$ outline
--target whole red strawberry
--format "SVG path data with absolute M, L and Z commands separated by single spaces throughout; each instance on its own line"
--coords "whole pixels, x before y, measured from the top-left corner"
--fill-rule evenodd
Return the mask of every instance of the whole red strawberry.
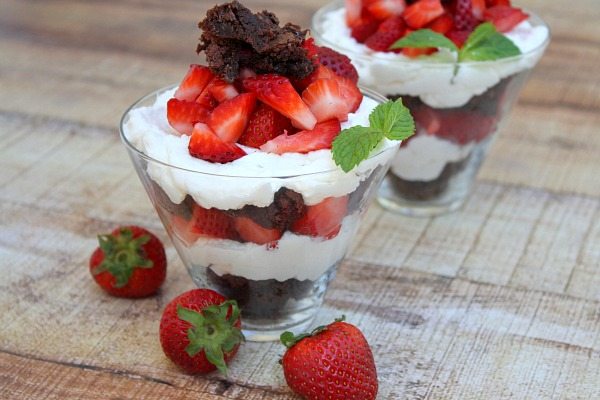
M 157 237 L 145 229 L 135 226 L 127 226 L 118 228 L 109 234 L 98 236 L 99 246 L 93 253 L 89 263 L 90 271 L 96 282 L 109 294 L 120 297 L 135 298 L 145 297 L 155 293 L 165 280 L 166 274 L 166 257 L 163 245 Z
M 311 334 L 302 334 L 296 337 L 290 332 L 286 332 L 281 335 L 281 341 L 288 348 L 282 359 L 282 365 L 286 381 L 294 392 L 309 400 L 371 400 L 376 398 L 378 387 L 376 368 L 371 350 L 365 338 L 359 329 L 353 325 L 343 322 L 343 318 L 327 326 L 316 328 Z
M 217 292 L 209 289 L 194 289 L 180 295 L 171 301 L 166 307 L 163 313 L 160 324 L 160 341 L 164 352 L 171 361 L 188 373 L 192 374 L 212 372 L 216 369 L 225 374 L 227 373 L 227 364 L 236 354 L 240 344 L 244 339 L 241 330 L 240 312 L 236 300 L 228 300 Z

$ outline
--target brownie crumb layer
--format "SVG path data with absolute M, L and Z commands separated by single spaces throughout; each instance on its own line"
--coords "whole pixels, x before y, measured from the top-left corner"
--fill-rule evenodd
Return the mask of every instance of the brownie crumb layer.
M 217 74 L 221 75 L 230 82 L 237 78 L 241 69 L 247 67 L 258 73 L 275 73 L 292 78 L 302 79 L 310 74 L 314 68 L 313 64 L 302 44 L 308 32 L 296 25 L 290 24 L 280 27 L 278 18 L 272 13 L 264 11 L 255 14 L 237 1 L 216 6 L 207 12 L 207 17 L 198 24 L 203 31 L 197 51 L 204 51 L 210 68 Z

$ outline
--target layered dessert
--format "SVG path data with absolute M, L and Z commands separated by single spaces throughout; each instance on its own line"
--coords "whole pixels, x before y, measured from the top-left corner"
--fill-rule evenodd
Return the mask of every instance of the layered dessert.
M 362 84 L 379 91 L 392 99 L 401 96 L 412 112 L 417 124 L 417 134 L 403 144 L 382 188 L 384 206 L 397 201 L 408 207 L 430 207 L 451 208 L 462 203 L 494 134 L 508 111 L 528 73 L 537 63 L 549 41 L 549 30 L 538 18 L 512 5 L 510 0 L 346 0 L 333 3 L 320 10 L 313 19 L 313 33 L 319 43 L 331 46 L 349 56 L 358 70 Z
M 124 117 L 122 132 L 140 176 L 194 281 L 199 285 L 212 287 L 240 303 L 247 330 L 286 329 L 312 317 L 338 264 L 346 253 L 358 226 L 361 213 L 389 167 L 399 145 L 398 139 L 410 135 L 409 129 L 403 134 L 398 124 L 366 147 L 359 134 L 378 135 L 368 127 L 389 112 L 377 106 L 386 99 L 357 87 L 358 73 L 348 58 L 328 48 L 315 45 L 305 30 L 291 24 L 281 26 L 275 15 L 266 11 L 254 13 L 236 1 L 212 8 L 199 24 L 202 31 L 198 52 L 204 52 L 208 66 L 192 64 L 179 86 L 160 91 L 132 108 Z M 386 107 L 401 107 L 400 102 L 390 103 Z

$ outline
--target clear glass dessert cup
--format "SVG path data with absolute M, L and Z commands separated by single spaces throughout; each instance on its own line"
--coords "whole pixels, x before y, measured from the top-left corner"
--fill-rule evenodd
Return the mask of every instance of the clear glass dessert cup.
M 546 31 L 546 36 L 537 38 L 538 43 L 525 49 L 520 55 L 493 61 L 456 63 L 450 52 L 442 50 L 430 56 L 409 59 L 394 53 L 374 52 L 350 38 L 349 30 L 337 33 L 334 41 L 327 31 L 332 29 L 332 18 L 340 18 L 344 4 L 343 0 L 338 0 L 323 7 L 313 16 L 311 32 L 317 43 L 330 47 L 350 57 L 360 76 L 360 83 L 392 99 L 401 97 L 415 119 L 417 130 L 415 135 L 403 143 L 379 191 L 377 201 L 388 210 L 412 216 L 434 216 L 459 209 L 467 199 L 484 158 L 506 118 L 529 74 L 542 56 L 550 40 L 550 33 L 547 25 L 537 16 L 529 12 L 532 31 L 538 34 Z M 516 30 L 515 35 L 524 37 L 528 33 Z
M 128 135 L 132 111 L 152 105 L 165 88 L 148 95 L 127 109 L 121 121 L 120 134 L 138 175 L 194 283 L 200 287 L 209 287 L 238 302 L 242 311 L 243 328 L 247 339 L 254 341 L 277 340 L 283 331 L 290 330 L 297 333 L 306 329 L 321 306 L 329 282 L 333 279 L 337 267 L 345 256 L 357 231 L 361 217 L 384 177 L 398 148 L 398 144 L 383 146 L 348 174 L 336 168 L 291 176 L 279 176 L 276 171 L 267 171 L 261 176 L 227 176 L 179 167 L 146 155 Z M 269 236 L 248 236 L 249 231 L 269 232 L 274 226 L 284 232 L 278 240 L 269 241 Z M 314 232 L 298 225 L 298 219 L 310 214 L 316 226 Z M 385 102 L 386 98 L 368 90 L 362 93 L 378 102 Z

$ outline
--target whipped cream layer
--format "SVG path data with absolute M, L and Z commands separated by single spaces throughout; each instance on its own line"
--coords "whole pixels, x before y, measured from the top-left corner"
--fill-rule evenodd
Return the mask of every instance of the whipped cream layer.
M 400 149 L 392 163 L 391 170 L 393 174 L 405 180 L 416 181 L 431 181 L 438 178 L 447 164 L 464 160 L 470 155 L 476 143 L 472 142 L 465 145 L 459 145 L 448 140 L 445 140 L 425 132 L 419 132 L 418 135 L 410 139 L 406 145 Z
M 188 150 L 189 136 L 177 134 L 170 126 L 166 118 L 166 103 L 173 95 L 174 89 L 159 94 L 152 106 L 132 109 L 124 126 L 124 135 L 136 149 L 150 157 L 168 165 L 148 161 L 147 169 L 150 176 L 167 194 L 173 203 L 180 204 L 188 193 L 203 208 L 239 209 L 246 205 L 265 207 L 272 203 L 275 194 L 282 186 L 302 194 L 305 204 L 314 205 L 326 198 L 342 196 L 355 190 L 361 182 L 366 179 L 377 166 L 386 164 L 395 155 L 396 151 L 384 151 L 399 146 L 399 142 L 385 140 L 373 151 L 372 156 L 347 174 L 333 162 L 331 150 L 318 150 L 307 154 L 287 153 L 280 155 L 265 153 L 252 148 L 241 146 L 248 154 L 242 158 L 226 164 L 212 163 L 190 156 Z M 343 129 L 356 125 L 369 126 L 369 114 L 379 104 L 374 100 L 365 96 L 359 109 L 342 124 Z
M 417 96 L 427 105 L 437 108 L 462 107 L 473 97 L 481 94 L 504 78 L 525 70 L 533 68 L 542 55 L 549 36 L 549 29 L 545 26 L 533 26 L 529 21 L 524 21 L 505 35 L 524 53 L 522 57 L 491 62 L 479 62 L 461 63 L 455 76 L 456 53 L 443 49 L 429 56 L 413 59 L 397 53 L 377 52 L 358 42 L 351 36 L 351 32 L 345 21 L 345 8 L 340 8 L 324 14 L 321 19 L 315 21 L 316 39 L 322 38 L 330 46 L 350 57 L 358 72 L 361 79 L 360 83 L 388 96 L 403 95 Z
M 334 238 L 327 240 L 320 238 L 294 234 L 288 231 L 279 240 L 276 248 L 269 248 L 265 245 L 260 245 L 252 243 L 241 243 L 229 240 L 206 238 L 200 238 L 192 246 L 187 247 L 181 242 L 175 241 L 180 250 L 188 254 L 195 267 L 210 267 L 218 275 L 230 274 L 252 280 L 260 280 L 275 279 L 282 282 L 289 279 L 308 280 L 316 280 L 331 267 L 338 263 L 345 255 L 358 228 L 359 220 L 358 213 L 344 218 L 340 232 Z

